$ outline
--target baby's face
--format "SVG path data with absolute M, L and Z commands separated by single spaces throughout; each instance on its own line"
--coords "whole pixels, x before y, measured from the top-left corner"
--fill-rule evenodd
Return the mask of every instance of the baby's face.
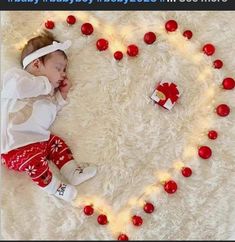
M 45 60 L 44 65 L 40 65 L 40 70 L 41 74 L 47 77 L 55 89 L 56 88 L 57 88 L 66 77 L 67 76 L 66 73 L 67 61 L 61 52 L 57 51 L 51 53 L 49 57 Z

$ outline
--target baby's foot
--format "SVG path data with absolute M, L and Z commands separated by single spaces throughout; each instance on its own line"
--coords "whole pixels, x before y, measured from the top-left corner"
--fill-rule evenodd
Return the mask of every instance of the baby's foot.
M 80 184 L 85 181 L 95 176 L 97 169 L 95 166 L 89 166 L 91 167 L 87 167 L 83 169 L 82 169 L 79 167 L 78 167 L 73 171 L 68 179 L 69 181 L 72 185 L 76 185 Z
M 54 195 L 55 196 L 68 202 L 69 202 L 73 201 L 76 197 L 77 195 L 77 191 L 75 187 L 71 185 L 66 185 L 68 184 L 61 183 L 59 187 Z
M 77 165 L 75 161 L 73 160 L 71 160 L 62 167 L 60 171 L 61 171 L 62 175 L 68 180 L 70 184 L 74 185 L 78 185 L 87 180 L 95 176 L 97 169 L 95 166 L 89 166 L 85 163 L 82 165 L 81 166 Z
M 68 202 L 70 202 L 76 198 L 77 192 L 76 188 L 74 186 L 65 184 L 60 181 L 55 175 L 52 175 L 52 178 L 50 182 L 47 186 L 43 187 L 41 187 L 42 189 L 52 195 L 56 195 L 55 196 Z

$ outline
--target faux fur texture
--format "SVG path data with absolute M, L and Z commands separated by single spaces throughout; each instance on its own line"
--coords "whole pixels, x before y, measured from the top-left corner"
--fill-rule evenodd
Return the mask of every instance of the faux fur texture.
M 43 27 L 44 21 L 50 18 L 55 21 L 56 27 L 52 31 L 60 42 L 71 38 L 73 44 L 69 52 L 69 76 L 74 86 L 69 94 L 70 104 L 62 110 L 52 128 L 53 132 L 61 136 L 71 148 L 78 163 L 89 162 L 98 166 L 98 174 L 91 180 L 77 187 L 79 195 L 78 199 L 72 205 L 44 193 L 25 175 L 9 171 L 2 167 L 2 215 L 2 234 L 5 239 L 36 239 L 75 240 L 116 239 L 120 231 L 127 233 L 130 239 L 186 240 L 193 239 L 215 240 L 228 239 L 235 230 L 235 154 L 234 150 L 235 130 L 235 91 L 223 91 L 219 86 L 224 77 L 229 76 L 234 77 L 235 56 L 235 12 L 145 11 L 99 11 L 57 12 L 53 11 L 21 12 L 2 12 L 2 48 L 1 61 L 2 73 L 9 68 L 15 66 L 19 67 L 19 47 L 28 39 L 36 35 Z M 158 80 L 174 81 L 181 89 L 183 94 L 171 112 L 154 105 L 149 98 Z M 116 62 L 113 57 L 113 52 L 120 49 L 126 52 L 126 47 L 133 43 L 139 46 L 140 52 L 137 58 L 129 58 L 125 55 L 122 61 Z M 179 184 L 176 194 L 170 195 L 163 191 L 160 181 L 166 172 Z M 213 156 L 208 160 L 198 159 L 197 150 L 198 145 L 209 145 L 213 151 Z M 184 178 L 174 165 L 178 159 L 193 169 L 193 175 L 189 178 Z M 216 105 L 226 102 L 231 108 L 231 114 L 224 118 L 219 117 L 213 112 Z M 175 19 L 179 24 L 179 30 L 175 33 L 166 34 L 163 24 L 170 19 Z M 81 208 L 89 201 L 93 202 L 98 211 L 95 215 L 86 218 Z M 216 52 L 212 58 L 201 54 L 202 45 L 210 42 L 216 46 Z M 108 50 L 103 52 L 96 51 L 95 43 L 98 38 L 108 38 L 110 46 Z M 80 29 L 83 22 L 91 22 L 94 26 L 94 34 L 88 37 L 82 36 Z M 148 47 L 143 41 L 143 36 L 148 30 L 157 33 L 157 42 Z M 145 214 L 140 206 L 145 199 L 155 204 L 156 211 L 151 215 Z M 110 223 L 106 226 L 97 225 L 96 216 L 102 212 L 107 213 Z M 137 213 L 143 217 L 145 223 L 139 228 L 134 227 L 131 222 L 131 216 Z M 211 67 L 213 60 L 219 58 L 224 61 L 224 69 L 216 70 Z M 73 14 L 79 19 L 74 26 L 68 26 L 65 21 L 68 14 Z M 208 140 L 206 133 L 210 129 L 218 130 L 219 136 L 215 141 Z M 184 29 L 191 29 L 195 35 L 189 42 L 181 36 Z M 53 171 L 59 175 L 55 167 L 51 164 Z

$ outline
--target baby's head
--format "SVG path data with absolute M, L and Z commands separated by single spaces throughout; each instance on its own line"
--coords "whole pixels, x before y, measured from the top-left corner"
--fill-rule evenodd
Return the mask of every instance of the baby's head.
M 53 35 L 49 32 L 46 31 L 40 35 L 29 40 L 22 50 L 21 57 L 21 62 L 23 69 L 24 69 L 33 75 L 38 76 L 46 76 L 52 84 L 54 88 L 57 88 L 66 77 L 66 69 L 68 60 L 64 50 L 70 47 L 71 43 L 69 40 L 63 43 L 59 43 L 58 41 L 54 39 Z

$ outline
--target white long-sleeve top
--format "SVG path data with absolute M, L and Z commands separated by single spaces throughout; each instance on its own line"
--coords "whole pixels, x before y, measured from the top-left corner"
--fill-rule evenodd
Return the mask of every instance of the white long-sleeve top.
M 3 82 L 1 94 L 1 155 L 12 150 L 29 144 L 49 140 L 50 132 L 49 128 L 54 121 L 57 113 L 62 107 L 68 103 L 68 101 L 64 100 L 59 91 L 55 92 L 53 87 L 46 76 L 35 76 L 21 69 L 13 68 L 8 70 L 3 77 Z

